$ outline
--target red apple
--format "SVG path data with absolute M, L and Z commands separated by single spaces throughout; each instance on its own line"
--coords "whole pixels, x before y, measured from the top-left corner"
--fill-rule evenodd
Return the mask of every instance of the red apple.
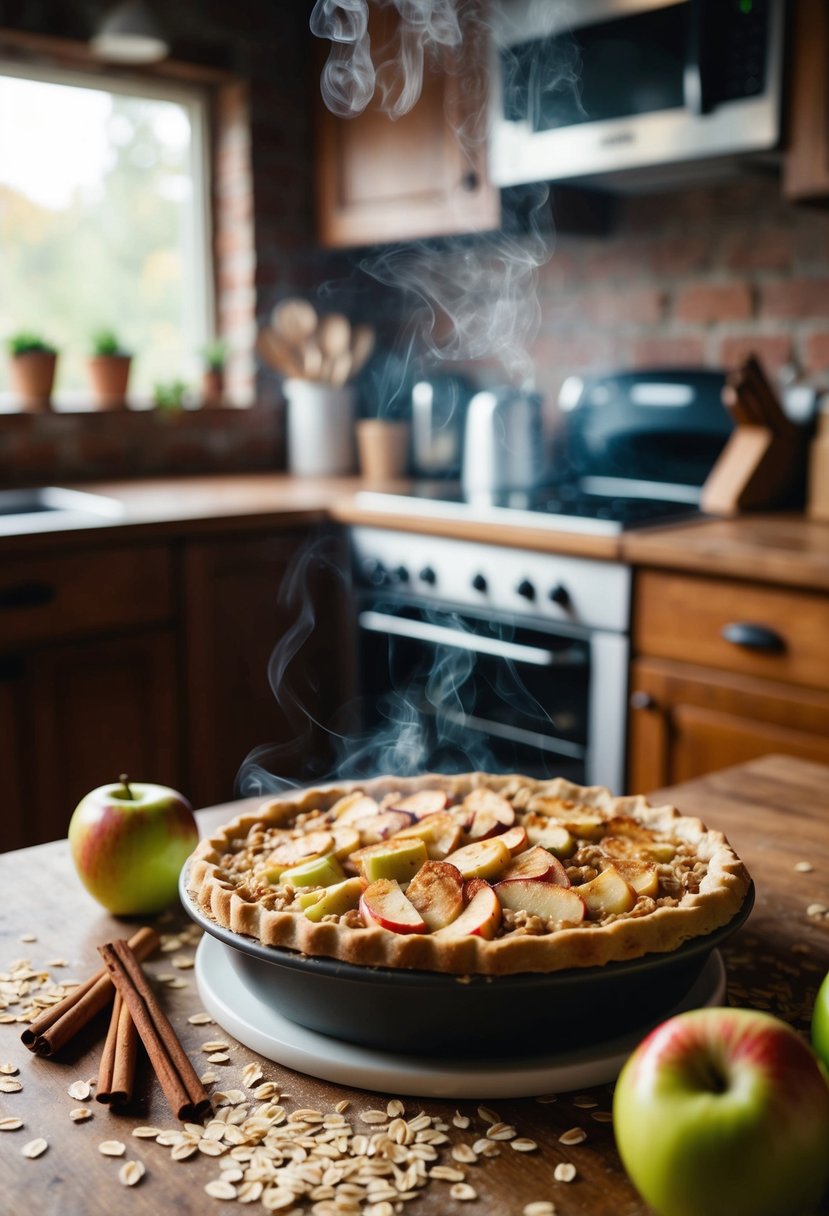
M 491 941 L 501 921 L 501 907 L 494 891 L 487 883 L 478 888 L 465 908 L 451 923 L 436 931 L 434 936 L 441 939 L 469 936 L 479 936 Z
M 818 1203 L 829 1181 L 829 1089 L 813 1053 L 789 1026 L 770 1015 L 747 1009 L 712 1008 L 677 1015 L 650 1032 L 626 1063 L 616 1085 L 613 1110 L 616 1141 L 624 1166 L 644 1199 L 662 1216 L 798 1216 Z
M 509 864 L 501 873 L 498 879 L 499 883 L 520 879 L 535 879 L 548 882 L 552 882 L 564 887 L 570 887 L 570 880 L 562 863 L 551 853 L 541 846 L 536 845 L 515 856 Z
M 500 834 L 500 839 L 507 847 L 513 857 L 527 849 L 529 844 L 526 831 L 522 825 L 517 825 Z
M 516 911 L 521 911 L 563 924 L 579 924 L 585 917 L 585 904 L 576 893 L 575 888 L 561 886 L 555 883 L 533 879 L 515 879 L 502 883 L 498 883 L 495 888 L 501 906 Z
M 403 811 L 417 819 L 421 819 L 429 815 L 445 809 L 448 802 L 448 796 L 445 791 L 437 789 L 425 789 L 393 802 L 391 809 Z
M 100 787 L 87 794 L 78 805 L 71 818 L 68 835 L 72 858 L 82 882 L 93 897 L 115 915 L 151 914 L 160 911 L 176 898 L 179 872 L 198 841 L 198 831 L 190 804 L 180 793 L 160 785 L 127 781 L 124 776 L 120 782 Z
M 441 811 L 421 818 L 411 825 L 396 833 L 396 838 L 420 838 L 425 842 L 429 858 L 435 860 L 442 860 L 459 846 L 462 834 L 462 828 L 447 811 Z
M 464 908 L 464 884 L 462 876 L 455 866 L 445 862 L 429 860 L 419 870 L 406 889 L 406 896 L 415 907 L 432 932 L 454 921 Z
M 469 840 L 479 840 L 503 832 L 515 824 L 515 813 L 511 804 L 492 790 L 484 789 L 477 789 L 470 792 L 464 800 L 462 808 L 468 815 L 466 830 Z
M 427 933 L 427 926 L 420 914 L 403 892 L 396 880 L 378 879 L 363 890 L 359 903 L 359 911 L 366 926 L 376 925 L 399 934 L 420 933 Z

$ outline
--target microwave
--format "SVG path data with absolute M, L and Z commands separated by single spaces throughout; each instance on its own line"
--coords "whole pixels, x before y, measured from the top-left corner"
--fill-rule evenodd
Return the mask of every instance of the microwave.
M 660 180 L 660 170 L 673 166 L 677 177 L 704 161 L 714 168 L 741 154 L 767 152 L 780 143 L 785 0 L 494 0 L 492 18 L 489 153 L 491 179 L 498 186 L 567 179 L 623 189 Z

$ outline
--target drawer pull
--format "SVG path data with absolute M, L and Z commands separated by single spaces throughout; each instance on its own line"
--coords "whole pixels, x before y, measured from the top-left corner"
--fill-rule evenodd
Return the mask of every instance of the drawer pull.
M 658 708 L 658 703 L 654 697 L 649 693 L 643 690 L 636 690 L 630 694 L 629 705 L 632 710 L 654 710 Z
M 52 602 L 57 597 L 54 587 L 45 583 L 33 581 L 16 584 L 0 589 L 0 609 L 15 609 L 35 607 Z
M 773 653 L 779 653 L 785 650 L 785 641 L 778 632 L 765 626 L 746 622 L 734 622 L 726 624 L 722 629 L 721 635 L 726 642 L 748 649 Z

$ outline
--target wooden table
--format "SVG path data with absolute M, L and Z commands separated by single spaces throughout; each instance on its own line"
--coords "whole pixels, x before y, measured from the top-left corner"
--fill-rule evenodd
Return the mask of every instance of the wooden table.
M 117 1115 L 92 1100 L 78 1103 L 66 1093 L 72 1082 L 96 1077 L 101 1041 L 90 1033 L 56 1060 L 36 1059 L 20 1044 L 18 1024 L 0 1024 L 0 1061 L 18 1065 L 22 1091 L 0 1094 L 0 1117 L 21 1116 L 26 1126 L 15 1132 L 0 1131 L 0 1210 L 7 1216 L 89 1216 L 117 1211 L 129 1216 L 232 1211 L 231 1203 L 209 1198 L 202 1187 L 219 1173 L 221 1160 L 197 1154 L 184 1162 L 171 1161 L 169 1148 L 130 1135 L 135 1125 L 177 1126 L 152 1075 L 139 1073 L 140 1100 L 129 1114 Z M 829 967 L 829 915 L 807 915 L 808 905 L 829 900 L 829 768 L 785 758 L 769 757 L 658 793 L 726 832 L 753 873 L 758 899 L 750 920 L 725 950 L 731 1003 L 771 1010 L 806 1033 L 817 985 Z M 614 1148 L 612 1126 L 593 1117 L 611 1108 L 611 1087 L 604 1085 L 584 1094 L 561 1095 L 553 1104 L 527 1100 L 493 1102 L 501 1118 L 538 1143 L 538 1151 L 523 1155 L 502 1144 L 502 1155 L 464 1167 L 479 1196 L 478 1203 L 451 1200 L 448 1182 L 435 1180 L 405 1208 L 417 1216 L 448 1216 L 460 1212 L 520 1216 L 526 1202 L 544 1199 L 554 1200 L 559 1216 L 643 1216 L 645 1210 L 624 1174 Z M 81 979 L 97 967 L 96 944 L 127 933 L 128 926 L 110 919 L 82 890 L 72 869 L 65 840 L 0 857 L 0 971 L 7 972 L 11 961 L 28 957 L 36 967 L 62 957 L 69 966 L 49 969 L 54 978 Z M 192 942 L 146 964 L 172 1020 L 199 1071 L 206 1067 L 200 1047 L 207 1039 L 229 1039 L 218 1026 L 191 1025 L 187 1018 L 201 1008 L 192 971 L 172 966 L 175 956 L 193 957 Z M 314 1080 L 262 1060 L 265 1077 L 275 1079 L 287 1094 L 286 1108 L 313 1107 L 328 1112 L 343 1099 L 352 1100 L 346 1119 L 369 1107 L 384 1106 L 390 1095 L 373 1095 Z M 484 1131 L 476 1104 L 407 1099 L 407 1116 L 421 1111 L 450 1120 L 456 1107 L 473 1119 L 469 1133 L 450 1129 L 453 1144 Z M 241 1068 L 256 1056 L 231 1040 L 230 1063 L 215 1065 L 223 1089 L 240 1086 Z M 127 1191 L 118 1181 L 119 1168 L 127 1158 L 143 1162 L 147 1172 L 140 1184 Z M 232 816 L 228 806 L 199 813 L 203 829 L 215 826 Z M 99 1154 L 99 1142 L 116 1139 L 126 1144 L 126 1157 L 116 1160 Z M 21 1155 L 22 1145 L 39 1136 L 49 1141 L 48 1151 L 35 1160 Z M 584 1128 L 588 1138 L 571 1148 L 558 1143 L 561 1134 L 575 1127 Z M 573 1162 L 578 1173 L 570 1183 L 553 1179 L 557 1162 Z M 174 912 L 158 927 L 169 935 L 187 927 L 182 913 Z M 72 1124 L 68 1112 L 81 1104 L 95 1111 L 91 1120 Z M 164 974 L 186 983 L 170 989 Z M 798 862 L 810 862 L 812 871 L 797 870 Z

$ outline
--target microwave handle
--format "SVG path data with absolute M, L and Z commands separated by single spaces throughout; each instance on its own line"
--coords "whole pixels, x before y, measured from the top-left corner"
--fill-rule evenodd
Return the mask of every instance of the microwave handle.
M 550 667 L 556 665 L 583 664 L 584 658 L 579 648 L 571 648 L 559 653 L 496 638 L 482 637 L 476 634 L 371 610 L 359 613 L 358 623 L 364 629 L 370 632 L 397 636 L 474 652 L 541 667 Z
M 686 109 L 693 115 L 698 116 L 708 113 L 712 109 L 705 52 L 706 43 L 707 5 L 706 0 L 688 0 L 689 18 L 688 38 L 683 79 L 683 90 Z

